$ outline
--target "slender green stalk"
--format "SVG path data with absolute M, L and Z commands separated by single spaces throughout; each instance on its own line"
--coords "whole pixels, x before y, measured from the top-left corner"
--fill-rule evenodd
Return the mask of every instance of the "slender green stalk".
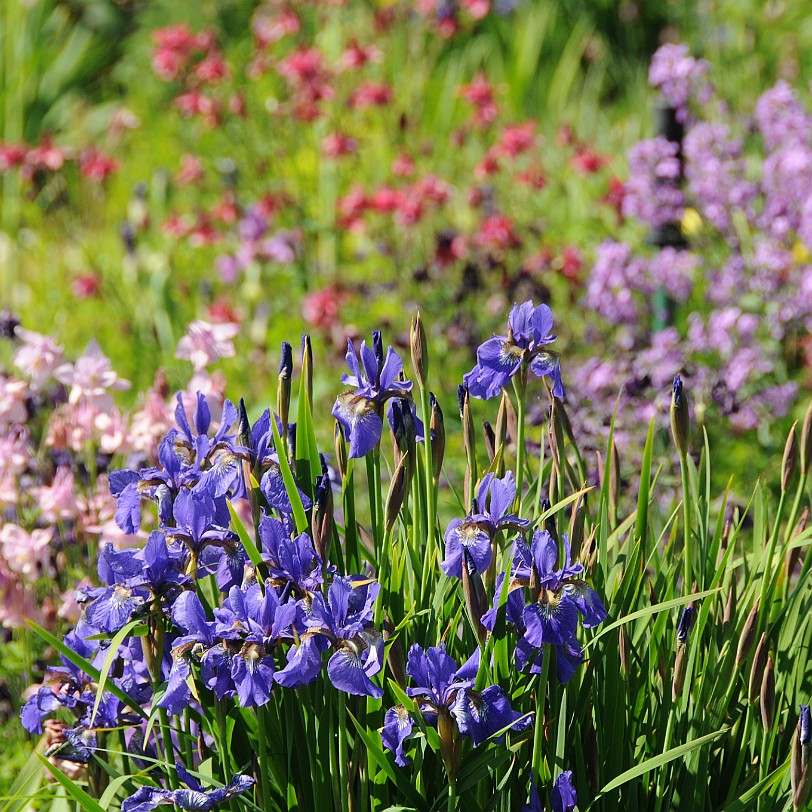
M 516 470 L 516 509 L 520 510 L 521 504 L 525 456 L 525 417 L 526 371 L 523 366 L 519 374 L 520 381 L 518 385 L 514 375 L 513 382 L 517 403 Z
M 269 756 L 268 752 L 267 735 L 266 727 L 268 727 L 267 710 L 264 706 L 257 708 L 257 721 L 259 752 L 259 773 L 258 777 L 259 787 L 258 786 L 260 803 L 263 810 L 269 809 L 268 796 L 269 770 L 268 760 Z
M 685 455 L 680 454 L 680 468 L 683 497 L 683 519 L 684 547 L 683 551 L 684 565 L 684 579 L 683 588 L 685 595 L 689 593 L 693 586 L 692 563 L 692 520 L 691 516 L 692 508 L 692 502 L 688 474 L 687 459 Z
M 543 782 L 550 780 L 550 774 L 543 756 L 543 740 L 545 716 L 545 701 L 550 668 L 551 652 L 548 647 L 543 650 L 542 671 L 537 680 L 535 696 L 535 710 L 533 748 L 533 773 Z
M 436 542 L 436 484 L 434 480 L 433 463 L 430 432 L 431 410 L 428 391 L 421 386 L 420 394 L 422 417 L 424 428 L 424 440 L 423 444 L 424 456 L 424 471 L 426 506 L 427 544 L 432 548 Z

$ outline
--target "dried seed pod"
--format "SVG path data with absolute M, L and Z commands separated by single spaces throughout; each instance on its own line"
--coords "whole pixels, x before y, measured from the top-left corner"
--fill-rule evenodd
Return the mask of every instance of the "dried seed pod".
M 735 663 L 737 668 L 741 666 L 749 654 L 754 640 L 758 624 L 759 600 L 757 600 L 751 609 L 745 621 L 739 638 Z
M 733 583 L 732 582 L 728 589 L 727 598 L 724 607 L 722 621 L 722 629 L 724 633 L 730 630 L 735 612 L 736 595 Z
M 337 467 L 342 479 L 346 478 L 348 467 L 348 460 L 346 443 L 341 425 L 336 420 L 334 431 L 334 441 L 335 455 Z
M 812 460 L 812 400 L 810 403 L 805 414 L 802 426 L 800 442 L 800 466 L 801 476 L 805 478 L 808 474 Z
M 408 473 L 410 462 L 410 455 L 407 451 L 402 457 L 392 477 L 385 505 L 385 526 L 386 532 L 391 531 L 397 519 L 410 484 Z
M 763 680 L 766 667 L 768 654 L 766 633 L 762 633 L 755 651 L 753 662 L 751 668 L 748 689 L 748 700 L 752 702 L 756 701 L 759 697 L 761 685 Z
M 773 724 L 775 711 L 775 683 L 774 666 L 772 657 L 768 654 L 767 663 L 763 676 L 760 693 L 760 708 L 763 730 L 768 733 L 771 729 Z
M 439 480 L 445 453 L 446 442 L 446 438 L 443 413 L 438 402 L 433 393 L 430 393 L 431 412 L 430 423 L 430 430 L 432 434 L 431 445 L 434 479 Z
M 416 379 L 420 388 L 425 389 L 428 376 L 429 364 L 429 359 L 426 335 L 420 314 L 418 311 L 413 318 L 411 323 L 410 334 L 410 346 L 412 362 Z
M 788 488 L 796 467 L 798 461 L 797 422 L 796 420 L 792 426 L 788 435 L 785 445 L 782 462 L 781 489 L 785 492 Z

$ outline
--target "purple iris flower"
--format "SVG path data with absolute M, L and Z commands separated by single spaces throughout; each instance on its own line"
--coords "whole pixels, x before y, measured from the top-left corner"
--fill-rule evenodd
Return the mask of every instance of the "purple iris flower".
M 384 748 L 395 753 L 395 761 L 398 766 L 404 767 L 410 763 L 403 750 L 404 743 L 410 736 L 414 727 L 414 720 L 402 704 L 388 709 L 384 718 L 384 725 L 381 731 L 381 738 Z
M 531 771 L 529 785 L 529 796 L 528 803 L 523 806 L 522 812 L 545 812 L 535 781 Z
M 374 602 L 380 590 L 380 585 L 367 579 L 339 577 L 334 579 L 329 589 L 326 603 L 320 592 L 313 595 L 310 601 L 300 600 L 300 620 L 306 628 L 305 633 L 300 635 L 299 645 L 287 651 L 288 665 L 275 675 L 277 682 L 288 687 L 295 687 L 309 683 L 317 677 L 321 668 L 321 654 L 331 646 L 334 652 L 328 662 L 327 671 L 331 682 L 337 689 L 350 694 L 380 698 L 384 691 L 369 679 L 381 670 L 383 663 L 383 638 L 372 625 Z
M 172 791 L 143 785 L 132 795 L 123 801 L 121 807 L 122 812 L 149 812 L 160 805 L 173 804 L 178 808 L 190 812 L 209 812 L 217 806 L 251 789 L 255 782 L 254 778 L 242 774 L 235 775 L 226 787 L 204 790 L 200 782 L 189 773 L 180 762 L 175 762 L 176 774 L 183 783 L 187 785 L 188 789 L 179 789 Z
M 545 349 L 546 345 L 556 340 L 556 335 L 552 334 L 553 316 L 549 306 L 542 304 L 535 308 L 531 300 L 521 305 L 514 304 L 509 316 L 508 336 L 496 335 L 484 342 L 477 350 L 477 363 L 471 371 L 464 376 L 464 383 L 472 396 L 481 399 L 494 398 L 524 366 L 538 377 L 550 377 L 553 382 L 553 395 L 562 399 L 565 395 L 561 378 L 559 356 Z
M 93 600 L 85 609 L 85 619 L 91 626 L 108 633 L 114 633 L 124 626 L 133 616 L 153 598 L 163 599 L 170 603 L 174 597 L 189 579 L 183 572 L 184 556 L 182 549 L 170 548 L 163 533 L 153 530 L 144 548 L 117 551 L 108 542 L 99 556 L 98 571 L 101 580 L 109 585 L 105 588 L 90 588 L 85 591 L 85 597 Z
M 177 429 L 171 429 L 158 447 L 159 466 L 136 470 L 121 470 L 109 472 L 109 490 L 118 502 L 115 517 L 116 522 L 123 531 L 131 535 L 137 533 L 140 526 L 141 508 L 141 499 L 149 499 L 157 503 L 159 516 L 162 522 L 168 521 L 172 512 L 172 503 L 183 482 L 185 468 L 175 452 L 175 440 L 178 435 Z
M 479 648 L 459 669 L 455 660 L 447 654 L 445 646 L 442 642 L 439 647 L 431 647 L 424 651 L 418 643 L 410 648 L 407 661 L 407 675 L 416 686 L 407 688 L 407 695 L 414 698 L 425 720 L 436 727 L 440 715 L 454 720 L 461 734 L 472 738 L 475 746 L 507 727 L 517 730 L 526 729 L 532 721 L 530 717 L 525 718 L 513 711 L 500 686 L 490 686 L 481 692 L 474 689 L 480 658 Z M 403 745 L 411 732 L 413 723 L 405 709 L 394 707 L 386 714 L 384 727 L 381 734 L 384 747 L 395 752 L 397 762 L 401 767 L 408 763 L 403 753 Z
M 526 730 L 532 723 L 532 716 L 521 714 L 512 710 L 508 699 L 499 685 L 491 685 L 481 692 L 470 689 L 461 689 L 457 694 L 456 700 L 451 710 L 461 734 L 471 736 L 475 747 L 506 728 L 517 731 Z M 496 740 L 501 741 L 504 737 L 504 731 Z
M 280 589 L 283 596 L 291 592 L 297 599 L 318 590 L 323 580 L 321 559 L 316 551 L 309 535 L 302 533 L 292 540 L 280 521 L 271 517 L 263 516 L 260 523 L 259 532 L 264 557 L 271 582 L 275 588 Z
M 456 518 L 450 522 L 445 534 L 446 556 L 441 566 L 447 576 L 461 578 L 463 561 L 466 551 L 476 573 L 484 573 L 490 564 L 493 556 L 492 543 L 495 533 L 504 528 L 519 529 L 529 526 L 529 522 L 510 513 L 516 496 L 516 484 L 512 472 L 508 472 L 502 480 L 491 474 L 486 475 L 479 486 L 471 514 L 464 520 Z
M 342 383 L 354 388 L 338 395 L 331 413 L 341 425 L 349 439 L 349 458 L 363 457 L 377 445 L 381 437 L 383 426 L 382 412 L 384 404 L 389 398 L 402 396 L 412 390 L 412 382 L 398 380 L 403 369 L 402 361 L 390 345 L 384 359 L 379 335 L 375 335 L 372 349 L 363 342 L 360 349 L 361 363 L 350 340 L 345 358 L 351 374 L 343 374 L 341 378 Z
M 520 537 L 515 541 L 511 574 L 511 585 L 506 604 L 506 619 L 519 636 L 514 652 L 514 664 L 521 672 L 530 664 L 530 673 L 540 673 L 544 644 L 555 646 L 558 679 L 563 683 L 569 681 L 584 658 L 583 650 L 576 636 L 579 615 L 582 626 L 589 628 L 599 625 L 608 615 L 597 593 L 581 577 L 584 568 L 579 563 L 572 563 L 570 545 L 565 533 L 562 537 L 565 553 L 563 567 L 558 568 L 558 545 L 548 532 L 536 530 L 530 546 Z M 481 617 L 483 625 L 490 631 L 494 630 L 505 574 L 500 574 L 497 580 L 493 607 Z M 523 588 L 529 588 L 531 581 L 538 585 L 538 592 L 526 605 Z
M 556 778 L 550 794 L 553 812 L 572 812 L 577 804 L 577 794 L 572 782 L 572 772 L 568 770 L 563 772 Z

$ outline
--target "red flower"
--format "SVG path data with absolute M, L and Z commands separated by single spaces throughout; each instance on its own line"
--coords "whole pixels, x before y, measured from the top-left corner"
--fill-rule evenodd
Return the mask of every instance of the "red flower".
M 511 220 L 502 214 L 493 214 L 481 222 L 478 233 L 474 235 L 474 242 L 478 247 L 491 250 L 503 251 L 512 248 L 517 248 L 521 246 L 521 242 L 515 232 Z
M 484 127 L 495 121 L 498 115 L 498 109 L 494 97 L 494 90 L 481 70 L 471 83 L 460 86 L 458 92 L 461 97 L 475 108 L 473 119 L 474 125 Z
M 355 40 L 352 40 L 347 48 L 338 60 L 337 67 L 340 70 L 357 70 L 363 67 L 370 62 L 380 62 L 382 58 L 382 51 L 374 45 L 363 47 L 358 44 Z
M 73 288 L 74 296 L 79 299 L 87 299 L 95 297 L 99 294 L 101 287 L 101 279 L 98 274 L 89 273 L 79 274 L 73 279 Z
M 387 106 L 392 100 L 393 95 L 391 87 L 387 84 L 374 82 L 365 82 L 358 87 L 351 95 L 349 101 L 350 106 L 356 109 L 361 109 L 372 106 Z
M 104 154 L 92 148 L 84 150 L 80 155 L 78 162 L 79 168 L 82 175 L 90 180 L 97 182 L 103 182 L 118 169 L 119 163 L 111 157 Z
M 278 14 L 266 6 L 262 6 L 257 10 L 252 20 L 252 30 L 258 47 L 263 49 L 287 36 L 298 33 L 301 27 L 301 21 L 295 12 L 290 8 L 282 9 Z
M 214 84 L 225 78 L 229 75 L 229 69 L 227 64 L 220 54 L 216 52 L 212 52 L 195 66 L 194 73 L 198 80 L 206 84 Z
M 329 286 L 321 290 L 311 292 L 304 297 L 302 304 L 302 316 L 310 324 L 317 329 L 324 331 L 328 331 L 338 322 L 340 309 L 347 297 L 346 293 L 333 286 Z
M 498 153 L 506 157 L 514 158 L 523 153 L 531 149 L 535 146 L 535 133 L 536 123 L 533 121 L 528 121 L 523 124 L 517 125 L 508 125 L 503 129 L 498 143 L 495 148 Z
M 586 174 L 594 174 L 601 170 L 608 162 L 608 157 L 599 154 L 590 150 L 588 147 L 581 146 L 577 148 L 576 154 L 572 159 L 572 163 L 575 168 Z
M 10 169 L 22 165 L 26 157 L 28 150 L 24 144 L 0 144 L 0 172 L 5 173 Z
M 534 164 L 527 169 L 518 173 L 516 177 L 518 181 L 531 187 L 536 190 L 541 190 L 547 185 L 547 176 L 539 165 Z
M 401 152 L 394 158 L 392 165 L 392 172 L 395 176 L 402 177 L 409 177 L 413 175 L 415 171 L 415 166 L 414 162 L 409 154 L 405 152 Z
M 321 150 L 323 155 L 328 158 L 339 158 L 357 152 L 357 143 L 355 139 L 341 133 L 335 133 L 329 135 L 322 139 L 321 144 Z

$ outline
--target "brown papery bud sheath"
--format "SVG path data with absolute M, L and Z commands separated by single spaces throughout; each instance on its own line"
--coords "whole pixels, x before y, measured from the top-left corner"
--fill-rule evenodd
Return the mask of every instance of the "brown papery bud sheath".
M 812 400 L 810 403 L 805 414 L 802 426 L 800 442 L 800 467 L 802 476 L 806 477 L 812 464 Z
M 775 711 L 775 683 L 774 666 L 772 657 L 768 655 L 767 662 L 762 681 L 760 693 L 760 707 L 763 731 L 768 732 L 771 730 L 773 724 Z
M 797 424 L 797 420 L 792 426 L 788 435 L 785 445 L 782 463 L 781 490 L 785 492 L 788 488 L 796 467 L 798 460 Z
M 737 648 L 736 661 L 736 667 L 740 667 L 748 656 L 751 649 L 757 628 L 759 605 L 758 599 L 751 609 L 746 619 L 741 632 Z
M 429 360 L 426 336 L 420 313 L 418 311 L 412 319 L 410 333 L 410 346 L 412 362 L 416 380 L 421 389 L 425 389 L 428 377 L 429 365 Z
M 407 451 L 402 457 L 393 475 L 390 485 L 385 505 L 385 528 L 388 533 L 392 529 L 396 521 L 410 484 L 408 475 L 409 461 L 409 454 Z
M 431 408 L 430 429 L 432 433 L 432 446 L 431 446 L 434 475 L 435 480 L 439 480 L 445 453 L 446 441 L 446 437 L 443 413 L 436 399 L 432 393 L 431 398 Z
M 753 702 L 758 699 L 767 663 L 768 651 L 767 646 L 766 633 L 762 633 L 761 637 L 755 651 L 753 662 L 751 668 L 748 689 L 748 701 Z

